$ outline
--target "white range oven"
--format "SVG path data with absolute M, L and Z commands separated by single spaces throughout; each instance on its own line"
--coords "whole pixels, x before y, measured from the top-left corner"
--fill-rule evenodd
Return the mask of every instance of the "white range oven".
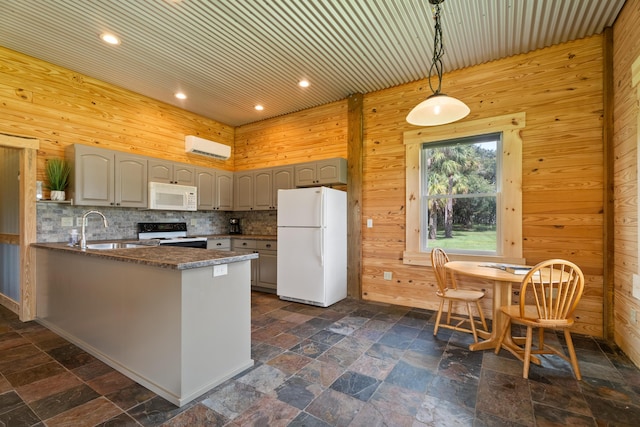
M 185 222 L 153 222 L 151 223 L 138 223 L 138 240 L 157 240 L 160 245 L 176 246 L 198 248 L 206 249 L 207 245 L 207 237 L 187 237 L 187 226 Z

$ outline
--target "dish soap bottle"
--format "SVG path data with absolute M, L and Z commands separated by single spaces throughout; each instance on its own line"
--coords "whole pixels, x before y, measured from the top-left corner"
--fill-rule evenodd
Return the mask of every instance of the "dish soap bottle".
M 77 229 L 72 229 L 70 233 L 69 242 L 69 246 L 76 246 L 78 243 L 78 233 Z

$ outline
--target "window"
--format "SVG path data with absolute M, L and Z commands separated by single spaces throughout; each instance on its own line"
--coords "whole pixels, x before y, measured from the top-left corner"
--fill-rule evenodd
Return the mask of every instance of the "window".
M 522 141 L 519 134 L 525 125 L 525 113 L 461 122 L 430 128 L 422 128 L 404 133 L 406 169 L 406 238 L 403 259 L 404 264 L 430 265 L 429 257 L 431 249 L 439 244 L 437 240 L 429 240 L 429 215 L 438 215 L 438 207 L 429 212 L 429 203 L 446 203 L 447 199 L 460 206 L 466 204 L 468 211 L 474 213 L 471 222 L 478 225 L 494 222 L 495 234 L 492 248 L 471 248 L 469 244 L 445 249 L 453 259 L 485 259 L 489 261 L 522 262 L 522 206 L 521 182 L 522 178 Z M 486 186 L 487 182 L 482 183 L 486 188 L 480 189 L 481 183 L 474 184 L 478 190 L 471 194 L 462 192 L 449 195 L 450 190 L 429 192 L 427 174 L 429 153 L 443 147 L 467 147 L 461 150 L 489 149 L 492 138 L 495 142 L 495 180 L 491 190 Z M 488 208 L 478 210 L 478 204 L 495 204 L 495 217 L 491 220 Z M 483 171 L 485 178 L 491 174 L 487 171 Z M 468 148 L 474 145 L 479 145 L 474 149 Z M 456 228 L 451 224 L 454 233 Z M 490 153 L 482 153 L 489 157 Z
M 429 251 L 436 247 L 450 252 L 494 255 L 498 253 L 497 238 L 499 234 L 498 207 L 500 161 L 502 133 L 453 139 L 437 143 L 422 143 L 421 156 L 421 236 L 421 251 Z

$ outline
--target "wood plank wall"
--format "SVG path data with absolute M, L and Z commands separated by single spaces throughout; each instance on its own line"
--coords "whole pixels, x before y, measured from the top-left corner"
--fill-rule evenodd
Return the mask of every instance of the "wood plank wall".
M 631 83 L 631 65 L 640 55 L 640 29 L 637 24 L 640 19 L 640 2 L 627 1 L 614 26 L 613 33 L 614 115 L 614 180 L 615 230 L 614 252 L 615 256 L 614 291 L 614 329 L 615 341 L 636 365 L 640 366 L 640 327 L 638 323 L 632 325 L 630 317 L 631 309 L 640 314 L 640 301 L 632 297 L 632 275 L 640 273 L 638 266 L 638 145 L 639 141 L 638 126 L 640 119 L 636 90 Z
M 236 128 L 235 137 L 235 166 L 238 171 L 285 165 L 338 157 L 347 158 L 348 103 L 346 99 L 317 107 L 286 115 L 253 123 Z
M 443 91 L 462 100 L 471 108 L 470 120 L 525 111 L 527 124 L 523 132 L 523 254 L 529 264 L 534 264 L 548 258 L 566 258 L 578 264 L 586 275 L 586 291 L 578 310 L 576 331 L 596 336 L 603 336 L 603 174 L 602 107 L 603 41 L 601 35 L 499 60 L 444 75 Z M 404 244 L 404 204 L 405 192 L 403 131 L 413 129 L 404 121 L 408 111 L 425 97 L 429 89 L 425 80 L 366 95 L 364 102 L 365 119 L 363 216 L 373 219 L 374 228 L 363 228 L 363 292 L 366 299 L 407 304 L 432 309 L 436 309 L 435 279 L 430 269 L 405 265 L 401 261 Z M 392 271 L 393 281 L 383 281 L 383 271 Z
M 46 159 L 63 156 L 64 149 L 68 144 L 78 143 L 204 166 L 227 170 L 234 170 L 233 159 L 222 161 L 195 155 L 187 155 L 184 150 L 184 135 L 191 134 L 232 146 L 234 141 L 234 128 L 118 87 L 16 52 L 0 46 L 0 132 L 39 138 L 41 143 L 38 153 L 38 180 L 45 180 L 44 167 Z

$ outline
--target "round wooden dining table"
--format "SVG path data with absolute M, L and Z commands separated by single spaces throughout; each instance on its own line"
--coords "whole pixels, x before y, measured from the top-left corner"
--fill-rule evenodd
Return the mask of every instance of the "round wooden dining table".
M 488 280 L 493 283 L 493 297 L 492 312 L 493 316 L 492 325 L 490 333 L 479 330 L 476 333 L 485 340 L 469 345 L 470 350 L 478 350 L 493 349 L 497 346 L 499 339 L 499 335 L 502 330 L 506 320 L 500 309 L 503 306 L 512 304 L 512 288 L 513 284 L 521 284 L 526 275 L 510 273 L 495 267 L 489 262 L 461 261 L 451 261 L 445 264 L 445 268 L 449 271 L 458 275 L 463 275 Z M 508 331 L 503 345 L 514 345 L 511 335 Z

